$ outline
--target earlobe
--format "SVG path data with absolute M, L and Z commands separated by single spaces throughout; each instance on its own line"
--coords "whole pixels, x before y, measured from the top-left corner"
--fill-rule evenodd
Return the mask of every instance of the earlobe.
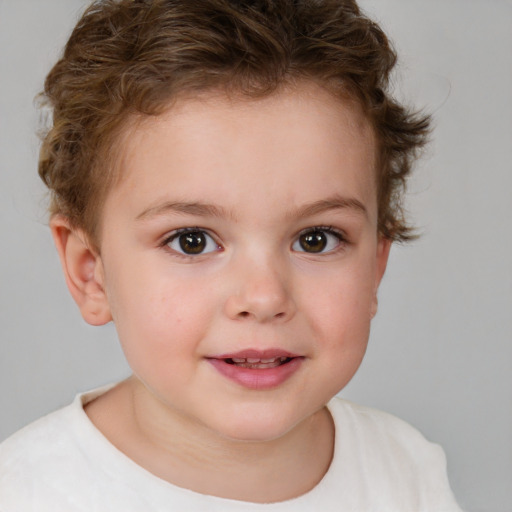
M 56 214 L 50 221 L 50 225 L 53 237 L 60 259 L 68 289 L 78 306 L 85 321 L 92 325 L 102 325 L 112 320 L 110 309 L 104 287 L 104 277 L 101 257 L 90 246 L 87 242 L 87 238 L 81 230 L 72 227 L 66 217 Z
M 376 271 L 375 278 L 374 295 L 372 301 L 371 310 L 370 314 L 372 319 L 376 315 L 378 308 L 378 289 L 381 281 L 386 269 L 390 250 L 392 242 L 391 240 L 383 237 L 380 237 L 378 243 L 377 247 L 376 264 Z

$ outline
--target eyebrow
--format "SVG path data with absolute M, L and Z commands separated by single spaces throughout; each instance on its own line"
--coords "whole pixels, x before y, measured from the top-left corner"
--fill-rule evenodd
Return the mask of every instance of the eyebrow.
M 136 217 L 137 220 L 143 220 L 171 213 L 179 213 L 204 217 L 209 216 L 220 217 L 228 215 L 224 208 L 215 205 L 195 202 L 174 202 L 170 201 L 149 208 L 145 210 Z
M 368 211 L 364 204 L 356 198 L 350 198 L 337 195 L 307 204 L 289 213 L 290 217 L 306 218 L 323 213 L 328 211 L 341 209 L 342 210 L 348 209 L 354 212 L 368 217 Z
M 206 203 L 192 202 L 174 202 L 170 201 L 148 208 L 138 215 L 135 220 L 143 220 L 164 215 L 171 213 L 179 213 L 204 217 L 227 217 L 234 218 L 234 215 L 220 206 Z M 355 198 L 348 198 L 337 195 L 334 196 L 304 205 L 295 210 L 291 211 L 285 215 L 289 218 L 305 218 L 320 214 L 332 210 L 347 209 L 368 217 L 368 211 L 362 202 Z

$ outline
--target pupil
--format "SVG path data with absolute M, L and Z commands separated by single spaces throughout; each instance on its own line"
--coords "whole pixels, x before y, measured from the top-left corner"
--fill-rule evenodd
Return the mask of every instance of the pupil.
M 202 252 L 205 248 L 206 244 L 206 238 L 203 233 L 199 232 L 192 232 L 190 233 L 182 234 L 179 238 L 180 247 L 185 253 L 192 254 L 198 254 Z
M 300 244 L 303 249 L 308 252 L 320 252 L 326 248 L 327 242 L 326 234 L 320 231 L 310 232 L 311 233 L 303 234 L 300 238 Z

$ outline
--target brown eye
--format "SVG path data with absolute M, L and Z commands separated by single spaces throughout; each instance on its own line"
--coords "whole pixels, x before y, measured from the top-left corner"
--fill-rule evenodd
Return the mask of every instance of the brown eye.
M 199 254 L 203 252 L 206 246 L 206 239 L 203 232 L 192 232 L 190 233 L 182 234 L 179 238 L 179 243 L 181 248 L 185 253 L 190 254 Z
M 300 236 L 299 241 L 300 246 L 305 252 L 316 253 L 323 251 L 327 245 L 327 237 L 325 233 L 321 231 L 312 231 L 304 234 Z
M 340 233 L 331 228 L 319 228 L 314 228 L 302 232 L 292 245 L 292 249 L 298 252 L 315 253 L 328 253 L 335 250 L 343 244 L 346 243 L 345 237 Z
M 176 252 L 187 255 L 198 255 L 208 253 L 219 249 L 218 245 L 215 242 L 210 235 L 203 231 L 199 230 L 190 230 L 188 231 L 182 231 L 175 234 L 167 241 L 167 245 Z

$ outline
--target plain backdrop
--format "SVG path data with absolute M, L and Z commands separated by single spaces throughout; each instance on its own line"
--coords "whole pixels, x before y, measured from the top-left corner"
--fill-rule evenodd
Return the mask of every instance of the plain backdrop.
M 452 487 L 462 506 L 469 512 L 512 512 L 512 4 L 511 0 L 361 0 L 361 5 L 379 21 L 394 41 L 401 59 L 394 81 L 395 94 L 408 102 L 433 113 L 435 128 L 433 139 L 413 178 L 407 207 L 423 234 L 419 241 L 393 249 L 388 270 L 380 291 L 380 310 L 374 322 L 368 353 L 360 371 L 341 395 L 359 402 L 387 410 L 409 421 L 446 450 Z M 66 289 L 46 223 L 44 190 L 36 174 L 39 117 L 33 101 L 86 1 L 80 0 L 0 0 L 0 440 L 43 414 L 70 403 L 75 393 L 126 377 L 129 372 L 118 347 L 114 327 L 92 328 L 83 322 Z

